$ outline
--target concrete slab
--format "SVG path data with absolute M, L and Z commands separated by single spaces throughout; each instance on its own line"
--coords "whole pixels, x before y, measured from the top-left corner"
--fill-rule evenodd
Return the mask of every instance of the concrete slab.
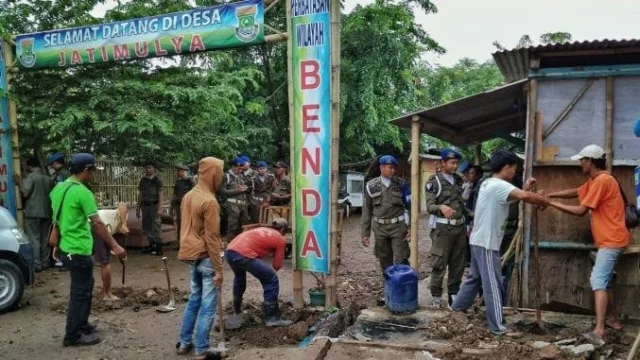
M 385 308 L 377 307 L 362 310 L 355 323 L 346 330 L 345 334 L 355 339 L 366 341 L 370 340 L 385 341 L 402 340 L 403 343 L 418 343 L 423 340 L 419 330 L 425 328 L 427 324 L 435 320 L 448 316 L 447 311 L 440 309 L 420 309 L 413 314 L 397 315 L 391 313 Z
M 416 353 L 409 351 L 404 351 L 393 349 L 365 347 L 334 343 L 327 354 L 326 359 L 337 360 L 373 360 L 404 359 L 410 360 L 411 359 L 424 359 L 424 357 L 417 357 Z

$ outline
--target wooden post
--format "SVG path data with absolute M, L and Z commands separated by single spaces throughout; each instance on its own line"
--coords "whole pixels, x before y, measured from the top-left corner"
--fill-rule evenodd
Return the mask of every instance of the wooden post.
M 331 0 L 331 71 L 332 75 L 331 86 L 331 157 L 331 229 L 330 266 L 330 272 L 327 282 L 326 296 L 325 303 L 327 308 L 333 306 L 337 306 L 337 283 L 338 261 L 338 207 L 339 177 L 339 157 L 340 135 L 340 68 L 341 64 L 340 47 L 340 1 L 336 0 Z
M 22 174 L 21 167 L 19 144 L 18 131 L 17 110 L 16 105 L 12 98 L 8 96 L 8 108 L 11 132 L 13 170 L 15 174 Z M 7 67 L 6 76 L 7 92 L 9 92 L 12 87 L 11 81 L 12 82 L 14 75 L 11 68 L 14 63 L 14 58 L 12 48 L 10 44 L 6 43 L 3 45 L 4 60 Z M 14 192 L 15 190 L 17 220 L 20 227 L 24 229 L 24 214 L 22 197 L 18 187 L 14 183 Z M 13 183 L 13 178 L 9 180 Z
M 606 166 L 606 170 L 610 173 L 612 172 L 613 162 L 613 156 L 612 152 L 613 144 L 613 113 L 614 109 L 613 84 L 613 77 L 610 76 L 606 78 L 606 114 L 605 137 L 605 144 Z
M 293 255 L 292 253 L 293 275 L 293 287 L 294 303 L 293 305 L 295 309 L 300 309 L 304 307 L 303 285 L 303 272 L 296 269 L 296 258 L 298 253 L 296 237 L 296 221 L 295 217 L 296 211 L 296 173 L 295 175 L 296 164 L 294 164 L 295 155 L 294 142 L 295 138 L 294 125 L 294 108 L 293 85 L 293 72 L 292 53 L 293 49 L 292 38 L 288 36 L 287 41 L 287 68 L 288 76 L 287 80 L 288 86 L 289 129 L 290 133 L 290 163 L 292 171 L 290 175 L 292 179 L 291 189 L 292 193 L 291 204 L 291 217 L 292 245 Z M 291 26 L 291 0 L 286 0 L 286 10 L 287 32 L 289 35 L 292 31 Z
M 526 138 L 524 172 L 524 179 L 530 178 L 533 174 L 535 117 L 537 110 L 537 80 L 533 79 L 529 81 L 528 96 L 528 117 L 526 125 Z M 521 216 L 523 216 L 523 226 L 524 246 L 523 257 L 521 265 L 522 282 L 521 283 L 521 291 L 523 304 L 515 304 L 529 307 L 530 302 L 529 295 L 529 272 L 531 239 L 532 221 L 532 205 L 523 203 L 522 208 Z
M 537 162 L 544 160 L 542 155 L 543 150 L 543 118 L 541 113 L 537 111 L 535 115 L 535 158 Z
M 410 265 L 418 272 L 418 240 L 419 220 L 420 198 L 420 171 L 421 167 L 420 150 L 420 131 L 421 125 L 419 116 L 415 115 L 412 119 L 411 161 L 411 194 L 410 233 Z
M 482 159 L 482 143 L 479 143 L 475 145 L 474 154 L 474 165 L 481 165 Z

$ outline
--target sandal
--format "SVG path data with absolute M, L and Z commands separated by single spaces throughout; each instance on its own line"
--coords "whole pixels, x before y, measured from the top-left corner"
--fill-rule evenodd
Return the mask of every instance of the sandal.
M 193 346 L 194 345 L 190 344 L 186 346 L 182 346 L 179 341 L 177 344 L 176 342 L 176 351 L 177 355 L 189 355 L 192 350 Z
M 192 359 L 195 360 L 220 360 L 223 358 L 221 353 L 208 351 L 203 353 L 202 353 L 193 357 Z
M 603 346 L 605 344 L 605 340 L 594 333 L 592 332 L 588 332 L 590 333 L 583 334 L 583 337 L 590 343 L 594 345 L 601 346 Z

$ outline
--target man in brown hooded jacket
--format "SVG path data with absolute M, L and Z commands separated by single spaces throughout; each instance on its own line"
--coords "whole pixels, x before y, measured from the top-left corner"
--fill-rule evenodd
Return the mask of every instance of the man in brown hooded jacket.
M 213 157 L 207 157 L 199 161 L 198 184 L 184 196 L 181 205 L 181 225 L 179 259 L 189 264 L 190 270 L 190 296 L 184 312 L 177 350 L 178 354 L 183 355 L 188 354 L 193 347 L 193 336 L 195 327 L 195 345 L 196 359 L 203 359 L 211 352 L 209 336 L 216 311 L 216 304 L 217 292 L 221 288 L 223 280 L 223 268 L 221 254 L 220 219 L 220 207 L 214 193 L 222 186 L 224 161 Z

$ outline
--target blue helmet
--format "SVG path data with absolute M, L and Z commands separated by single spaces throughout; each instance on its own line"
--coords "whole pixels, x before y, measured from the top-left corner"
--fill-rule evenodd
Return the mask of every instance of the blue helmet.
M 638 118 L 635 123 L 633 130 L 634 133 L 636 137 L 640 137 L 640 118 Z
M 52 164 L 56 162 L 64 163 L 64 155 L 58 152 L 57 153 L 51 154 L 47 159 L 49 164 Z
M 267 163 L 264 161 L 258 161 L 257 166 L 259 168 L 265 168 L 267 167 Z
M 448 148 L 441 151 L 441 159 L 447 161 L 445 160 L 455 159 L 459 160 L 463 157 L 460 153 L 453 149 Z
M 399 163 L 398 162 L 396 158 L 390 155 L 384 155 L 380 157 L 379 162 L 380 165 L 393 165 L 398 166 Z

